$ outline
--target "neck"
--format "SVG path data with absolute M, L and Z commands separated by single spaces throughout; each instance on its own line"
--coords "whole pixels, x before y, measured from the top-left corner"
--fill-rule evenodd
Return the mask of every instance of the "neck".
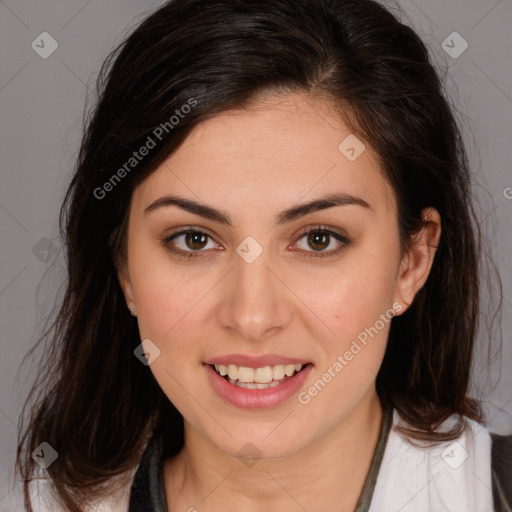
M 198 430 L 185 420 L 185 441 L 183 449 L 174 457 L 165 461 L 164 476 L 167 504 L 170 511 L 191 509 L 229 512 L 242 509 L 250 512 L 292 510 L 331 510 L 335 502 L 337 512 L 352 512 L 356 506 L 374 455 L 382 423 L 382 407 L 376 394 L 373 390 L 336 428 L 283 459 L 259 459 L 252 465 L 244 464 L 241 460 L 223 452 Z

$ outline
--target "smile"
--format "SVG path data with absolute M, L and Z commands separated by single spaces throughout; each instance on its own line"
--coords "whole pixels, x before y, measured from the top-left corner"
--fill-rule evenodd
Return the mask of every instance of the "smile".
M 219 397 L 233 405 L 240 408 L 259 409 L 267 408 L 279 405 L 288 400 L 291 396 L 300 391 L 304 381 L 313 367 L 312 363 L 298 364 L 285 364 L 269 365 L 256 368 L 231 364 L 217 364 L 205 363 L 204 367 L 212 387 Z
M 256 368 L 242 366 L 238 366 L 233 364 L 223 365 L 213 365 L 215 370 L 220 376 L 225 377 L 228 382 L 239 387 L 247 389 L 265 389 L 269 387 L 274 387 L 287 380 L 297 373 L 303 368 L 304 364 L 281 364 Z

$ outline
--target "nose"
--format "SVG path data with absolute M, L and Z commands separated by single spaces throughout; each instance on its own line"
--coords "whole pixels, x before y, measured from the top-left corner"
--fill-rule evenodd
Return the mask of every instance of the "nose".
M 228 329 L 237 337 L 253 342 L 263 340 L 283 330 L 291 321 L 293 314 L 293 309 L 290 297 L 292 293 L 285 283 L 284 278 L 272 263 L 269 251 L 264 250 L 255 261 L 249 263 L 237 254 L 234 257 L 234 268 L 228 275 L 224 290 L 223 300 L 219 310 L 219 319 L 224 328 Z

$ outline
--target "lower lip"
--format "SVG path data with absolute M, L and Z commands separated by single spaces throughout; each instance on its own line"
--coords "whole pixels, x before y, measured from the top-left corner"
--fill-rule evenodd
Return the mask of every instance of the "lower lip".
M 306 365 L 301 371 L 277 386 L 264 389 L 247 389 L 239 387 L 228 382 L 225 378 L 220 376 L 209 364 L 203 364 L 212 385 L 217 394 L 228 402 L 237 407 L 249 409 L 263 409 L 273 407 L 281 404 L 298 392 L 304 381 L 314 366 L 311 364 Z

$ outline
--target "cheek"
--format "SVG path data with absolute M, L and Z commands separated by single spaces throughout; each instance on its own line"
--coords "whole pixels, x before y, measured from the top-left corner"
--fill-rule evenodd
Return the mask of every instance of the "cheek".
M 133 272 L 132 281 L 137 308 L 137 319 L 141 340 L 149 338 L 160 350 L 159 357 L 154 360 L 150 369 L 162 390 L 180 411 L 186 411 L 189 418 L 194 418 L 197 412 L 190 402 L 190 394 L 201 397 L 201 389 L 194 389 L 198 384 L 197 373 L 200 368 L 200 344 L 196 343 L 200 327 L 204 322 L 204 302 L 200 300 L 214 284 L 213 280 L 207 277 L 203 280 L 190 279 L 170 264 L 156 265 L 156 258 L 152 265 L 148 257 L 138 269 Z M 186 390 L 181 383 L 187 383 Z M 136 258 L 133 261 L 135 269 Z
M 354 336 L 354 330 L 363 329 L 374 322 L 392 306 L 395 293 L 396 282 L 395 278 L 396 256 L 394 246 L 380 251 L 362 250 L 355 251 L 342 262 L 337 270 L 326 276 L 322 281 L 315 284 L 313 290 L 312 302 L 317 310 L 321 312 L 327 324 L 333 323 L 338 332 L 344 332 Z
M 361 372 L 372 379 L 380 366 L 387 342 L 388 333 L 393 315 L 392 310 L 395 292 L 395 270 L 399 256 L 398 249 L 393 246 L 387 246 L 382 242 L 373 244 L 374 248 L 370 247 L 360 248 L 345 259 L 339 267 L 319 283 L 313 285 L 311 297 L 312 310 L 319 311 L 322 319 L 330 329 L 328 336 L 323 341 L 326 359 L 322 361 L 322 366 L 328 368 L 337 360 L 337 356 L 346 354 L 347 367 L 343 372 L 346 378 L 350 377 L 349 382 L 345 381 L 343 385 L 358 384 Z
M 129 251 L 129 268 L 134 298 L 137 306 L 137 318 L 141 337 L 158 340 L 160 344 L 186 323 L 189 314 L 198 300 L 197 295 L 202 293 L 198 288 L 199 282 L 195 280 L 189 281 L 186 273 L 179 271 L 179 266 L 173 264 L 169 256 L 153 242 L 150 241 L 144 244 L 134 244 Z
M 156 268 L 149 272 L 134 279 L 135 298 L 137 302 L 137 312 L 139 327 L 142 336 L 155 338 L 166 343 L 170 340 L 187 339 L 187 331 L 197 331 L 200 320 L 201 308 L 200 298 L 214 285 L 194 280 L 190 280 L 182 277 L 176 272 L 170 273 L 169 270 L 160 272 Z

